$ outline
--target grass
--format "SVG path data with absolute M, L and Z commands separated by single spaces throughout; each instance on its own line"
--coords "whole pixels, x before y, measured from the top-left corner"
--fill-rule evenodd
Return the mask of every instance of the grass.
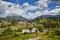
M 38 36 L 35 34 L 25 34 L 25 35 L 20 33 L 19 36 L 14 36 L 10 37 L 11 35 L 0 37 L 0 40 L 25 40 L 30 38 L 34 38 Z
M 38 36 L 43 40 L 60 40 L 60 36 L 58 36 L 50 38 L 48 36 L 50 35 L 45 35 L 45 33 L 41 32 L 37 33 L 27 34 L 25 35 L 19 32 L 16 32 L 16 35 L 18 36 L 9 35 L 1 37 L 0 36 L 0 40 L 26 40 L 30 38 L 36 38 Z M 15 28 L 15 26 L 11 26 L 12 29 L 19 28 L 21 26 L 16 26 Z M 50 34 L 50 32 L 55 30 L 55 27 L 54 29 L 50 28 L 49 29 L 45 28 L 50 31 L 49 32 Z M 59 29 L 60 29 L 60 28 L 56 28 Z
M 56 36 L 58 37 L 48 38 L 46 39 L 48 40 L 60 40 L 60 36 Z
M 57 36 L 49 38 L 48 35 L 46 35 L 42 32 L 35 34 L 36 33 L 30 34 L 25 34 L 25 35 L 19 32 L 16 33 L 18 36 L 7 35 L 7 36 L 0 37 L 0 40 L 26 40 L 30 38 L 36 38 L 38 36 L 43 40 L 60 40 L 60 36 Z

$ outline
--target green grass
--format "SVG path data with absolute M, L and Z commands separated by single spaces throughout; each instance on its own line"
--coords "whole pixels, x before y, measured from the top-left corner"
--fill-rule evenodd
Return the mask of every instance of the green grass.
M 56 36 L 58 37 L 48 38 L 46 39 L 48 40 L 60 40 L 60 36 Z
M 18 33 L 16 34 L 20 36 L 16 36 L 9 35 L 0 37 L 0 40 L 26 40 L 30 38 L 36 38 L 38 35 L 41 39 L 42 37 L 42 40 L 60 40 L 60 36 L 56 36 L 51 38 L 48 37 L 48 35 L 44 35 L 43 31 L 41 34 L 41 32 L 37 34 L 33 33 L 34 34 L 24 34 L 26 35 L 19 33 L 21 32 L 16 32 Z
M 10 37 L 11 35 L 0 37 L 0 40 L 26 40 L 24 39 L 34 38 L 38 36 L 35 34 L 29 34 L 23 35 L 25 34 L 20 34 L 20 35 L 15 37 L 15 36 Z
M 38 35 L 41 39 L 42 37 L 42 40 L 60 40 L 60 36 L 50 38 L 48 37 L 49 35 L 50 34 L 46 35 L 42 32 L 37 33 L 39 34 L 32 33 L 34 34 L 27 34 L 25 35 L 19 32 L 16 32 L 16 33 L 18 36 L 9 35 L 0 37 L 0 40 L 26 40 L 30 38 L 36 38 Z M 45 28 L 50 31 L 49 32 L 49 33 L 55 30 L 55 27 L 54 29 L 52 28 Z M 12 29 L 19 28 L 19 27 L 12 26 L 11 25 Z M 56 28 L 59 29 L 60 29 L 60 28 Z

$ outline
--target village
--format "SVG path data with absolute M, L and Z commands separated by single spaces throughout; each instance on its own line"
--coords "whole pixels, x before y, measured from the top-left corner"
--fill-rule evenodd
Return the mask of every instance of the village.
M 28 34 L 35 34 L 41 32 L 35 27 L 33 26 L 38 26 L 40 25 L 34 22 L 32 23 L 24 21 L 17 21 L 15 25 L 14 24 L 13 26 L 11 21 L 7 21 L 3 20 L 2 22 L 1 20 L 0 27 L 1 27 L 0 30 L 0 34 L 4 34 L 3 33 L 6 29 L 11 28 L 11 30 L 13 30 L 21 33 L 25 35 Z M 37 37 L 39 38 L 35 37 L 37 38 L 31 38 L 34 40 L 41 40 L 41 38 Z M 45 33 L 47 33 L 49 31 L 47 30 L 41 30 Z M 28 40 L 29 40 L 29 39 L 28 38 Z
M 54 19 L 47 20 L 46 18 L 43 18 L 37 21 L 33 22 L 22 20 L 11 20 L 13 21 L 7 20 L 1 20 L 0 23 L 0 39 L 2 40 L 6 39 L 4 40 L 11 40 L 9 39 L 14 40 L 15 38 L 15 40 L 19 39 L 17 40 L 50 40 L 52 37 L 52 40 L 56 38 L 56 40 L 57 40 L 58 36 L 59 38 L 60 32 L 60 28 L 58 26 L 56 29 L 56 26 L 60 24 L 57 23 L 59 21 L 54 21 L 55 23 L 52 23 L 52 21 L 50 21 Z M 53 25 L 50 25 L 51 24 Z M 56 24 L 56 25 L 55 26 L 55 24 Z
M 37 28 L 34 27 L 33 26 L 38 26 L 38 24 L 34 22 L 34 23 L 29 23 L 25 21 L 17 21 L 17 25 L 21 27 L 17 27 L 12 29 L 12 30 L 17 30 L 18 28 L 23 28 L 26 27 L 29 28 L 29 27 L 32 27 L 32 29 L 26 29 L 26 30 L 22 30 L 22 33 L 25 33 L 26 32 L 26 33 L 35 33 L 35 32 L 39 32 L 39 30 Z M 9 26 L 9 25 L 12 26 L 12 22 L 9 21 L 8 23 L 7 21 L 3 21 L 0 23 L 0 25 L 3 29 L 8 28 L 7 26 Z M 47 32 L 48 30 L 45 30 Z M 28 25 L 30 25 L 28 26 Z M 34 25 L 32 26 L 32 25 Z

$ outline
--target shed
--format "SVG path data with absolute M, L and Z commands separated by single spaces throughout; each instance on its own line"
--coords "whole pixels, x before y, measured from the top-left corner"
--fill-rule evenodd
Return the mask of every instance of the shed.
M 21 31 L 23 32 L 21 33 L 30 33 L 30 30 L 26 29 Z
M 33 28 L 31 31 L 31 33 L 39 32 L 40 31 L 36 28 Z

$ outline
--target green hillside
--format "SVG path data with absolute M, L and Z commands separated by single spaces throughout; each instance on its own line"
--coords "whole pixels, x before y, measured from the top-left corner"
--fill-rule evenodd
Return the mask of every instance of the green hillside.
M 40 18 L 40 19 L 34 20 L 34 23 L 33 20 L 30 21 L 30 20 L 27 21 L 27 19 L 24 20 L 22 20 L 23 18 L 18 20 L 16 19 L 12 19 L 12 18 L 10 18 L 8 19 L 8 18 L 4 18 L 2 19 L 1 17 L 0 22 L 1 24 L 0 24 L 0 40 L 26 40 L 31 38 L 37 38 L 39 36 L 39 38 L 41 38 L 41 40 L 60 40 L 60 18 Z M 29 33 L 29 34 L 27 33 L 26 34 L 21 33 L 22 32 L 22 30 L 28 29 L 31 30 L 31 29 L 36 28 L 40 31 L 35 33 Z M 8 24 L 6 25 L 6 23 L 8 23 L 8 22 L 12 22 L 11 25 L 9 25 Z M 23 24 L 18 24 L 18 21 L 20 22 L 21 21 L 23 22 Z M 5 23 L 2 23 L 2 22 L 5 22 Z M 48 30 L 46 31 L 46 30 Z M 2 33 L 1 32 L 2 31 Z M 5 25 L 4 24 L 5 24 Z

